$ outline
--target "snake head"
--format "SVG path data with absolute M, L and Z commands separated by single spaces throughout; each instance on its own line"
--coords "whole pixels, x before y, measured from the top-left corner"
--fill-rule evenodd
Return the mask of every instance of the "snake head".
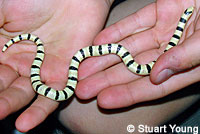
M 191 16 L 194 10 L 194 7 L 190 7 L 186 9 L 184 13 L 186 14 L 184 15 L 188 15 Z

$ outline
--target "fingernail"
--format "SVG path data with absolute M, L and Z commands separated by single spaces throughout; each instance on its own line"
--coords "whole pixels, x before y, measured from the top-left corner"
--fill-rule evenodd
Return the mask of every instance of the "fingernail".
M 158 83 L 158 84 L 163 82 L 168 79 L 168 78 L 174 74 L 174 71 L 173 71 L 169 69 L 165 69 L 159 73 L 157 77 L 156 83 Z

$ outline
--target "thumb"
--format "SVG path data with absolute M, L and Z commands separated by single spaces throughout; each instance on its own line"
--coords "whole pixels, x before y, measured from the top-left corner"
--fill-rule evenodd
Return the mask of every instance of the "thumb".
M 177 46 L 176 46 L 165 53 L 159 57 L 151 72 L 150 77 L 152 82 L 156 84 L 159 84 L 163 82 L 172 76 L 173 74 L 184 71 L 184 70 L 189 69 L 196 66 L 200 64 L 200 47 L 199 42 L 200 44 L 200 37 L 199 39 L 200 33 L 200 31 L 196 31 L 191 37 L 184 41 L 181 45 Z

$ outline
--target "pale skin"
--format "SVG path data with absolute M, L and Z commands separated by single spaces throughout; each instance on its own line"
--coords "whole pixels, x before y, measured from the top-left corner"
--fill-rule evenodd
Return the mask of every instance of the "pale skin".
M 63 3 L 55 7 L 54 1 L 48 3 L 47 8 L 34 8 L 33 14 L 25 15 L 20 18 L 16 13 L 27 13 L 25 8 L 18 8 L 21 10 L 8 10 L 18 6 L 18 2 L 7 5 L 10 1 L 1 1 L 1 4 L 6 8 L 2 8 L 1 17 L 5 19 L 1 21 L 1 47 L 8 40 L 5 35 L 9 38 L 22 32 L 30 32 L 38 35 L 46 44 L 45 48 L 47 55 L 42 70 L 42 79 L 49 85 L 57 89 L 63 88 L 65 84 L 67 71 L 66 67 L 69 63 L 71 56 L 79 49 L 93 43 L 91 42 L 102 27 L 109 9 L 110 3 L 101 0 L 93 2 L 88 0 L 88 5 L 76 0 L 66 4 L 69 14 L 63 9 Z M 79 98 L 84 99 L 92 98 L 98 95 L 98 103 L 100 107 L 111 109 L 129 106 L 139 102 L 157 99 L 167 95 L 197 81 L 198 79 L 198 69 L 196 68 L 190 71 L 175 75 L 159 86 L 151 83 L 148 76 L 142 78 L 127 71 L 125 67 L 120 62 L 119 58 L 112 56 L 106 56 L 98 59 L 98 63 L 96 58 L 87 60 L 81 65 L 80 72 L 80 81 L 76 93 Z M 187 5 L 193 5 L 198 9 L 199 5 L 198 1 L 188 1 L 183 4 L 180 1 L 168 0 L 169 4 L 162 1 L 157 1 L 157 10 L 161 14 L 156 14 L 155 4 L 149 6 L 138 12 L 141 19 L 138 23 L 143 27 L 138 27 L 137 23 L 129 24 L 130 20 L 134 20 L 134 15 L 102 31 L 95 39 L 94 44 L 102 44 L 110 42 L 117 42 L 122 39 L 120 43 L 129 49 L 133 56 L 143 51 L 150 50 L 137 57 L 137 61 L 146 62 L 150 61 L 159 56 L 160 51 L 156 50 L 160 44 L 165 44 L 173 33 L 173 29 L 180 16 Z M 35 94 L 31 87 L 29 77 L 31 63 L 34 57 L 35 50 L 35 46 L 19 43 L 22 45 L 15 45 L 5 54 L 0 53 L 0 80 L 1 84 L 0 105 L 0 119 L 4 118 L 11 113 L 16 111 L 30 102 Z M 20 116 L 16 122 L 16 128 L 23 132 L 30 130 L 41 122 L 53 111 L 57 108 L 58 103 L 45 98 L 39 95 L 35 102 L 24 112 Z M 163 82 L 157 80 L 156 75 L 167 66 L 160 63 L 165 62 L 161 57 L 157 65 L 162 66 L 156 69 L 151 75 L 152 82 L 157 83 Z M 167 24 L 165 15 L 168 10 L 167 5 L 179 6 L 178 10 L 172 10 L 176 19 L 171 19 Z M 194 33 L 198 30 L 198 23 L 186 27 L 188 36 Z M 198 15 L 195 14 L 188 24 L 193 24 L 194 20 L 198 22 Z M 155 40 L 149 40 L 148 32 L 153 33 Z M 141 31 L 145 29 L 149 30 L 136 35 L 136 31 Z M 174 81 L 185 82 L 185 85 L 179 85 Z M 120 80 L 113 79 L 113 75 L 121 78 Z M 34 6 L 29 1 L 26 6 Z M 190 40 L 186 38 L 181 42 L 183 43 Z M 39 14 L 36 16 L 36 23 L 34 18 L 35 12 Z M 74 8 L 80 4 L 83 8 Z M 97 12 L 88 13 L 88 9 Z M 144 18 L 145 13 L 151 14 L 150 19 L 146 14 Z M 140 40 L 147 40 L 148 45 Z M 159 4 L 161 9 L 166 9 L 163 11 L 159 11 Z M 80 18 L 77 21 L 77 16 L 85 16 Z M 119 32 L 116 27 L 120 28 L 121 34 Z M 169 28 L 164 29 L 160 29 L 164 26 Z M 122 96 L 114 96 L 120 93 Z M 111 65 L 111 68 L 104 70 Z M 38 19 L 38 15 L 43 16 Z M 105 82 L 105 78 L 110 79 Z M 36 4 L 35 7 L 41 7 Z M 130 29 L 124 26 L 130 26 Z M 13 6 L 10 8 L 5 6 Z M 112 66 L 118 62 L 119 64 Z M 16 74 L 16 70 L 20 75 Z M 104 77 L 107 73 L 108 77 Z M 190 81 L 186 79 L 190 77 Z M 33 20 L 30 20 L 30 15 Z M 132 46 L 132 43 L 137 44 Z M 91 84 L 95 85 L 93 88 Z M 47 28 L 49 32 L 46 32 Z M 8 18 L 4 16 L 9 16 Z
M 91 44 L 95 36 L 102 28 L 106 19 L 107 14 L 112 1 L 106 0 L 85 0 L 81 2 L 78 0 L 69 1 L 61 0 L 57 1 L 53 0 L 37 1 L 31 0 L 27 1 L 15 0 L 16 1 L 8 0 L 1 0 L 0 3 L 1 7 L 0 18 L 0 23 L 1 27 L 0 32 L 0 49 L 12 37 L 22 33 L 30 32 L 40 37 L 45 43 L 46 56 L 44 64 L 43 64 L 41 76 L 43 81 L 48 85 L 61 90 L 65 85 L 67 78 L 68 65 L 74 53 L 81 48 Z M 9 49 L 7 53 L 3 54 L 0 52 L 0 107 L 0 119 L 1 119 L 29 104 L 35 95 L 35 93 L 32 89 L 29 76 L 30 72 L 30 67 L 34 58 L 36 49 L 35 45 L 28 42 L 21 42 L 17 45 L 13 45 L 13 47 Z M 51 113 L 58 107 L 59 103 L 45 98 L 39 95 L 38 97 L 31 106 L 22 113 L 16 121 L 16 128 L 20 131 L 25 132 L 33 128 L 39 124 Z M 77 8 L 79 4 L 81 6 Z M 46 32 L 47 28 L 49 32 Z

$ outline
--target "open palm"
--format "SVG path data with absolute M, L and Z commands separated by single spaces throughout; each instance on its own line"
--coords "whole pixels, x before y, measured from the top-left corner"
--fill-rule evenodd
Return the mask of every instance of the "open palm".
M 128 70 L 120 60 L 120 58 L 114 55 L 107 55 L 109 56 L 99 57 L 89 59 L 82 64 L 80 70 L 82 80 L 79 83 L 76 93 L 80 99 L 88 99 L 97 96 L 98 103 L 101 107 L 109 109 L 116 108 L 126 107 L 134 104 L 140 102 L 157 99 L 165 96 L 180 89 L 198 81 L 199 79 L 197 75 L 200 69 L 199 68 L 193 68 L 192 70 L 175 75 L 162 84 L 157 85 L 152 83 L 149 76 L 139 76 L 132 73 Z M 94 44 L 100 44 L 116 42 L 119 43 L 127 48 L 135 58 L 137 62 L 142 64 L 147 63 L 156 59 L 161 55 L 174 32 L 180 18 L 185 9 L 194 5 L 195 10 L 193 15 L 188 22 L 180 42 L 182 44 L 187 41 L 187 45 L 191 41 L 190 37 L 198 31 L 199 23 L 197 12 L 199 9 L 199 2 L 190 1 L 168 0 L 157 0 L 157 2 L 147 6 L 135 13 L 103 30 L 95 39 Z M 85 67 L 90 67 L 87 71 L 83 71 Z
M 110 3 L 107 1 L 96 1 L 88 0 L 81 2 L 77 0 L 70 1 L 58 0 L 60 1 L 50 0 L 37 1 L 33 0 L 26 1 L 16 0 L 15 1 L 9 0 L 1 0 L 0 25 L 1 25 L 0 34 L 0 48 L 2 49 L 4 44 L 12 37 L 22 33 L 31 33 L 39 36 L 44 43 L 46 55 L 44 62 L 41 68 L 41 78 L 46 84 L 56 89 L 61 89 L 64 87 L 67 80 L 68 65 L 73 54 L 79 49 L 86 46 L 91 45 L 93 39 L 102 27 L 109 9 Z M 34 98 L 35 94 L 31 86 L 29 75 L 30 75 L 30 68 L 36 52 L 36 46 L 32 43 L 28 41 L 24 41 L 10 47 L 5 53 L 0 52 L 0 119 L 2 119 L 14 112 L 27 105 Z M 25 132 L 34 127 L 44 120 L 48 115 L 58 107 L 58 103 L 43 97 L 39 95 L 33 103 L 18 119 L 15 126 L 21 131 Z

